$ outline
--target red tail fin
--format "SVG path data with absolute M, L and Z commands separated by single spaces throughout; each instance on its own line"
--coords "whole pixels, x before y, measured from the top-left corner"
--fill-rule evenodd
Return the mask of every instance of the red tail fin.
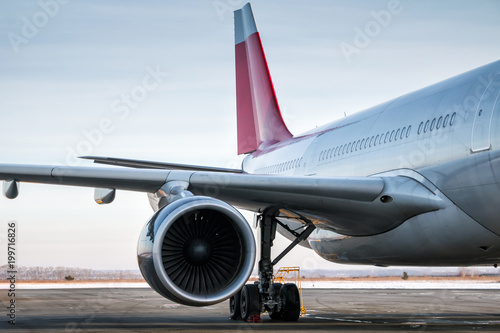
M 239 10 L 235 11 L 235 43 L 237 106 L 238 154 L 248 153 L 256 150 L 263 144 L 272 144 L 292 137 L 283 120 L 276 97 L 264 52 L 262 46 L 259 33 L 258 33 L 250 4 L 249 3 Z

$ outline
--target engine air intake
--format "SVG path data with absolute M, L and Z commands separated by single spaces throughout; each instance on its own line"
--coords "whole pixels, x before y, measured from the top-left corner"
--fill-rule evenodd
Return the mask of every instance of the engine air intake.
M 159 210 L 144 227 L 139 240 L 138 249 L 138 260 L 142 274 L 151 287 L 164 296 L 176 302 L 187 305 L 203 306 L 220 302 L 228 298 L 241 289 L 248 279 L 253 268 L 255 257 L 255 243 L 251 229 L 241 214 L 233 207 L 219 200 L 207 197 L 196 196 L 180 199 Z
M 163 241 L 162 250 L 162 258 L 166 274 L 170 277 L 173 283 L 183 290 L 196 295 L 213 293 L 225 286 L 232 280 L 237 273 L 236 269 L 240 266 L 240 260 L 242 252 L 240 237 L 229 218 L 221 212 L 207 209 L 191 211 L 175 221 L 169 229 Z

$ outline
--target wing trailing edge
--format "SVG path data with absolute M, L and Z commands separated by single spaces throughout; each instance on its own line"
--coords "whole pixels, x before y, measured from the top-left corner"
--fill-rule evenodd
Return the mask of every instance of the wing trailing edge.
M 163 169 L 174 170 L 195 171 L 220 172 L 229 173 L 243 173 L 242 169 L 237 169 L 214 167 L 194 165 L 182 164 L 159 162 L 130 159 L 117 158 L 105 157 L 87 156 L 83 156 L 82 159 L 92 160 L 98 164 L 112 165 L 116 166 L 137 168 L 152 169 Z

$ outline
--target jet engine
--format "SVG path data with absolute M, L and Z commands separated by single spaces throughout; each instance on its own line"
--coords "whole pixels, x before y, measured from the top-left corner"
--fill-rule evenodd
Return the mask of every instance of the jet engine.
M 177 200 L 156 212 L 142 230 L 138 244 L 138 260 L 141 273 L 150 286 L 161 295 L 177 303 L 193 306 L 203 306 L 218 303 L 230 297 L 242 288 L 247 281 L 254 267 L 256 251 L 255 242 L 252 231 L 245 219 L 235 208 L 224 202 L 213 198 L 200 196 L 192 196 Z

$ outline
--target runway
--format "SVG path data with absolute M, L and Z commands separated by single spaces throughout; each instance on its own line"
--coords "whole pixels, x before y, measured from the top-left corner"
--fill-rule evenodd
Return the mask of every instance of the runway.
M 46 331 L 73 332 L 99 332 L 115 330 L 120 331 L 147 332 L 163 331 L 176 332 L 182 331 L 199 332 L 232 332 L 255 331 L 263 332 L 312 330 L 319 331 L 350 331 L 355 332 L 382 331 L 469 331 L 473 330 L 488 331 L 500 331 L 499 307 L 500 303 L 500 293 L 496 290 L 454 290 L 450 289 L 430 290 L 358 289 L 304 289 L 304 305 L 307 309 L 307 314 L 294 323 L 271 321 L 267 315 L 262 315 L 263 323 L 247 323 L 228 320 L 228 302 L 201 308 L 194 308 L 176 304 L 160 296 L 149 288 L 97 288 L 95 289 L 27 289 L 19 290 L 16 295 L 16 326 L 8 325 L 6 313 L 7 298 L 4 289 L 1 296 L 3 312 L 0 329 L 7 328 L 16 332 Z

